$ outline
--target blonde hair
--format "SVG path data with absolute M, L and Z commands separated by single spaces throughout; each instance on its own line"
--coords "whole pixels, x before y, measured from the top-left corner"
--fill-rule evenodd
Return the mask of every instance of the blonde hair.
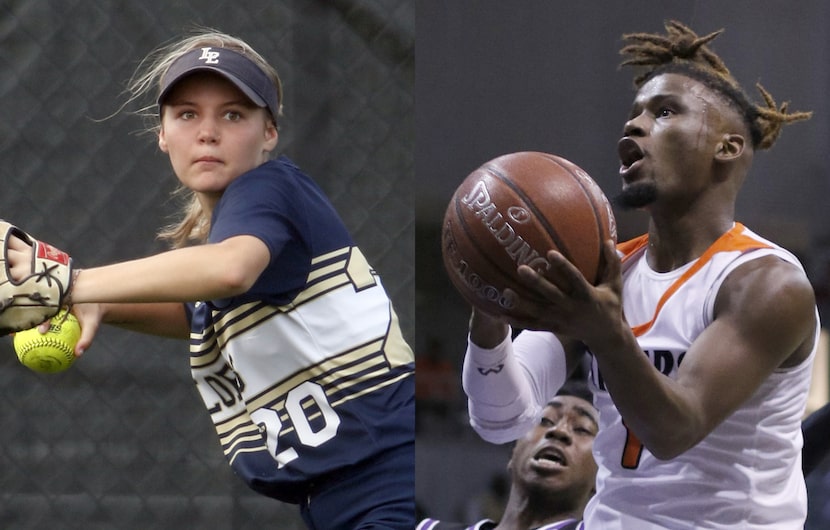
M 281 81 L 277 72 L 265 59 L 243 40 L 209 28 L 199 28 L 180 40 L 160 46 L 145 57 L 139 64 L 134 75 L 129 81 L 126 90 L 130 95 L 125 105 L 151 94 L 156 97 L 161 89 L 161 81 L 172 63 L 181 56 L 192 50 L 204 47 L 214 47 L 230 49 L 240 53 L 255 63 L 273 82 L 277 90 L 279 106 L 278 116 L 271 116 L 276 128 L 282 112 L 283 91 Z M 166 241 L 175 249 L 195 243 L 204 243 L 207 239 L 210 228 L 210 215 L 204 211 L 195 193 L 183 186 L 179 186 L 173 194 L 183 196 L 184 205 L 180 220 L 161 229 L 156 236 L 160 239 Z M 153 102 L 135 112 L 151 121 L 148 130 L 157 134 L 160 129 L 161 119 L 160 110 L 153 96 Z

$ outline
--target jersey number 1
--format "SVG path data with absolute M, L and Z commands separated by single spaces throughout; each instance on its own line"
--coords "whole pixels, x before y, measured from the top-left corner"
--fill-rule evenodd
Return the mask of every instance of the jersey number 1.
M 642 443 L 632 431 L 626 426 L 623 420 L 623 425 L 626 429 L 626 439 L 622 454 L 621 463 L 622 467 L 626 469 L 636 469 L 639 465 L 640 460 L 644 447 Z

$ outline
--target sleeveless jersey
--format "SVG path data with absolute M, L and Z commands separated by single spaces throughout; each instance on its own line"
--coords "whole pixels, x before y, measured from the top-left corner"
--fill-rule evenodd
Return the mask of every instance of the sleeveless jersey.
M 654 458 L 627 430 L 603 382 L 594 359 L 590 380 L 596 406 L 600 412 L 600 429 L 593 445 L 598 466 L 597 493 L 586 508 L 585 521 L 588 530 L 672 528 L 677 529 L 787 529 L 802 528 L 806 517 L 806 490 L 801 468 L 802 437 L 800 420 L 804 411 L 816 346 L 808 359 L 797 366 L 774 371 L 751 398 L 693 448 L 666 462 Z M 669 273 L 655 273 L 645 261 L 646 236 L 618 246 L 623 255 L 624 311 L 643 351 L 663 374 L 674 378 L 688 348 L 705 327 L 712 322 L 714 299 L 727 274 L 746 261 L 771 254 L 801 267 L 794 255 L 737 224 L 716 242 L 697 261 Z
M 396 315 L 378 276 L 355 245 L 324 193 L 287 158 L 281 157 L 244 174 L 230 184 L 214 210 L 209 242 L 218 242 L 237 235 L 252 235 L 263 241 L 271 252 L 271 262 L 249 292 L 237 297 L 189 304 L 192 328 L 190 345 L 192 377 L 215 425 L 223 451 L 234 471 L 258 492 L 288 502 L 299 502 L 313 483 L 371 459 L 379 453 L 414 442 L 414 356 L 400 332 Z

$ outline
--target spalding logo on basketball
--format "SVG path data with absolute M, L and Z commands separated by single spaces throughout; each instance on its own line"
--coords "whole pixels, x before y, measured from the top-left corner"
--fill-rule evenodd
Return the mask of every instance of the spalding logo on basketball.
M 444 265 L 454 286 L 468 302 L 489 314 L 521 317 L 514 308 L 515 300 L 504 290 L 509 287 L 520 296 L 535 297 L 517 279 L 516 270 L 519 265 L 526 264 L 544 275 L 550 266 L 545 254 L 552 249 L 557 250 L 576 266 L 590 283 L 597 283 L 602 242 L 611 239 L 616 240 L 616 225 L 611 205 L 595 181 L 583 170 L 569 161 L 555 155 L 538 152 L 519 152 L 501 156 L 486 163 L 471 173 L 456 190 L 446 211 L 442 232 L 442 252 Z

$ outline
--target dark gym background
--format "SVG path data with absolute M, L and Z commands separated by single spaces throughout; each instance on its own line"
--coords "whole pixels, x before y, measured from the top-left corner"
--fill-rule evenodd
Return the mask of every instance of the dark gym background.
M 738 218 L 750 227 L 796 252 L 803 259 L 819 294 L 825 323 L 830 322 L 827 306 L 830 287 L 830 216 L 827 204 L 830 187 L 828 172 L 830 65 L 830 5 L 822 0 L 792 2 L 785 0 L 662 0 L 629 0 L 625 2 L 456 0 L 452 2 L 417 0 L 416 121 L 416 261 L 417 281 L 416 298 L 419 400 L 418 415 L 417 490 L 420 507 L 429 515 L 471 523 L 488 501 L 501 488 L 511 447 L 485 444 L 468 428 L 459 375 L 470 311 L 448 283 L 440 258 L 439 225 L 452 192 L 466 175 L 487 160 L 508 152 L 538 150 L 559 154 L 583 167 L 610 196 L 619 188 L 616 146 L 634 95 L 631 69 L 618 70 L 621 33 L 664 31 L 663 21 L 674 18 L 687 23 L 701 35 L 723 28 L 727 29 L 712 45 L 755 100 L 760 99 L 753 85 L 759 80 L 779 102 L 791 100 L 790 110 L 814 110 L 814 119 L 787 127 L 771 151 L 758 153 L 738 205 Z M 830 528 L 830 479 L 825 468 L 810 477 L 810 528 Z M 645 231 L 644 215 L 617 213 L 621 240 Z M 816 364 L 819 385 L 827 385 L 826 352 Z
M 280 147 L 324 187 L 393 298 L 408 340 L 414 340 L 414 254 L 413 163 L 414 4 L 406 0 L 99 0 L 0 0 L 0 216 L 72 254 L 80 267 L 143 256 L 163 249 L 154 239 L 157 228 L 168 223 L 178 204 L 169 197 L 177 181 L 151 135 L 138 134 L 145 124 L 127 111 L 101 122 L 124 102 L 123 87 L 138 63 L 153 48 L 175 38 L 194 25 L 209 26 L 245 39 L 278 69 L 285 84 L 285 116 L 281 124 Z M 18 363 L 8 337 L 0 343 L 0 529 L 302 529 L 296 507 L 257 496 L 229 471 L 212 425 L 190 379 L 187 344 L 105 329 L 85 356 L 64 374 L 38 375 Z

